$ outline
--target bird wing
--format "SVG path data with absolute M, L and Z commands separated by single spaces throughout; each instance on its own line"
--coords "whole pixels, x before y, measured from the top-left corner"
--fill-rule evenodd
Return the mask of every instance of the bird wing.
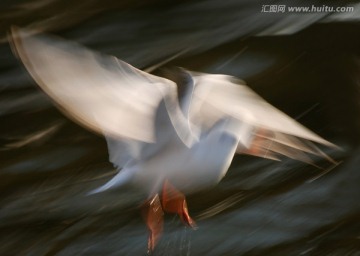
M 114 57 L 100 54 L 85 48 L 75 43 L 44 35 L 34 35 L 24 29 L 12 28 L 10 40 L 14 51 L 24 64 L 26 68 L 40 87 L 57 103 L 59 108 L 67 115 L 90 130 L 103 134 L 107 137 L 110 155 L 110 160 L 118 166 L 123 165 L 130 157 L 138 157 L 141 153 L 142 143 L 153 143 L 159 140 L 156 136 L 156 126 L 155 122 L 160 102 L 164 102 L 174 128 L 181 139 L 187 145 L 191 145 L 191 135 L 188 129 L 188 124 L 178 105 L 176 84 L 170 80 L 145 73 Z
M 195 84 L 193 100 L 191 104 L 191 120 L 196 123 L 204 129 L 208 128 L 225 116 L 229 116 L 253 127 L 253 131 L 238 131 L 241 141 L 247 141 L 251 142 L 245 147 L 253 149 L 251 151 L 244 149 L 243 145 L 239 145 L 237 153 L 245 153 L 271 159 L 278 159 L 278 155 L 282 155 L 312 164 L 312 161 L 308 154 L 320 156 L 332 162 L 334 161 L 318 148 L 313 142 L 330 147 L 336 147 L 335 145 L 322 138 L 299 123 L 267 102 L 242 82 L 230 76 L 222 75 L 215 75 L 196 73 L 192 73 Z

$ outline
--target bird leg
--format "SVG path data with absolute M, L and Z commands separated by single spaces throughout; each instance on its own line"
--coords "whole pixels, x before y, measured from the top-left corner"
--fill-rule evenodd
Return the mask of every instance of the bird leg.
M 163 229 L 163 217 L 164 213 L 162 209 L 160 199 L 158 194 L 157 194 L 144 203 L 143 208 L 143 214 L 149 231 L 148 244 L 148 253 L 151 253 L 154 249 L 162 233 Z
M 179 215 L 182 221 L 189 226 L 195 229 L 196 225 L 195 221 L 189 216 L 188 209 L 185 197 L 183 193 L 178 190 L 167 180 L 166 180 L 163 185 L 161 200 L 161 202 L 158 193 L 148 200 L 143 204 L 143 215 L 147 226 L 149 231 L 148 246 L 148 253 L 154 252 L 153 251 L 162 234 L 164 221 L 163 220 L 164 211 L 171 213 L 175 213 Z
M 183 222 L 189 226 L 195 229 L 196 228 L 196 224 L 194 220 L 189 216 L 185 195 L 178 190 L 167 180 L 164 181 L 162 192 L 162 204 L 163 210 L 170 213 L 174 213 L 178 214 Z

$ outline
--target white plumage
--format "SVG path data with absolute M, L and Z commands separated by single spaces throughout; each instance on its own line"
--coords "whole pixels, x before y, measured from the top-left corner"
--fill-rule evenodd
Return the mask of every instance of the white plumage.
M 13 48 L 39 86 L 55 101 L 63 112 L 87 128 L 105 135 L 108 145 L 110 160 L 118 169 L 119 173 L 103 186 L 91 192 L 100 192 L 127 183 L 132 183 L 152 195 L 159 193 L 165 181 L 169 181 L 182 191 L 189 192 L 217 184 L 226 173 L 235 153 L 245 153 L 273 159 L 279 159 L 280 154 L 312 164 L 311 153 L 332 160 L 311 142 L 333 147 L 334 145 L 320 137 L 265 101 L 241 81 L 226 75 L 205 74 L 181 70 L 176 71 L 174 75 L 182 77 L 182 82 L 177 84 L 171 80 L 145 73 L 114 57 L 103 55 L 84 48 L 74 43 L 42 35 L 30 35 L 26 31 L 13 28 L 12 35 Z
M 114 57 L 100 54 L 84 48 L 74 43 L 42 35 L 30 35 L 27 31 L 14 28 L 12 32 L 12 41 L 15 50 L 29 72 L 44 91 L 53 98 L 63 112 L 87 128 L 105 135 L 108 143 L 110 160 L 120 171 L 109 183 L 96 191 L 98 192 L 129 181 L 143 185 L 150 191 L 154 192 L 160 187 L 162 179 L 170 179 L 182 189 L 192 190 L 217 183 L 224 176 L 236 150 L 240 152 L 250 148 L 256 136 L 264 137 L 259 146 L 258 156 L 275 157 L 280 154 L 304 161 L 312 161 L 305 153 L 322 154 L 310 141 L 330 146 L 334 145 L 315 134 L 268 103 L 240 81 L 226 75 L 203 74 L 181 70 L 186 79 L 184 96 L 178 100 L 177 86 L 173 81 L 143 72 Z M 259 130 L 267 131 L 261 134 Z

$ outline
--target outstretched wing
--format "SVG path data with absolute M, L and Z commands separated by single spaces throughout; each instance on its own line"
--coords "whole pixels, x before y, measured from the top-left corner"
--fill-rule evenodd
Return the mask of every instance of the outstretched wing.
M 238 81 L 238 83 L 233 82 L 235 78 L 224 75 L 211 75 L 207 74 L 193 73 L 195 84 L 194 97 L 191 108 L 191 120 L 204 128 L 211 127 L 216 121 L 225 116 L 230 116 L 244 123 L 248 124 L 254 128 L 252 132 L 247 132 L 239 131 L 239 136 L 246 137 L 241 139 L 249 142 L 245 149 L 239 145 L 237 153 L 245 153 L 267 158 L 276 159 L 279 154 L 302 161 L 312 163 L 311 158 L 307 155 L 308 153 L 320 156 L 332 161 L 334 161 L 314 145 L 314 142 L 330 147 L 336 147 L 335 145 L 325 140 L 267 102 L 247 86 Z
M 172 88 L 176 91 L 176 85 L 168 80 L 143 73 L 126 63 L 119 60 L 114 57 L 102 55 L 89 50 L 75 43 L 43 35 L 35 35 L 29 36 L 27 32 L 19 29 L 12 29 L 12 40 L 15 51 L 39 86 L 58 103 L 61 109 L 67 114 L 91 130 L 101 133 L 105 130 L 107 134 L 116 137 L 125 137 L 142 141 L 151 142 L 155 141 L 154 132 L 154 117 L 156 108 L 163 97 L 163 92 Z
M 137 158 L 143 151 L 144 143 L 158 143 L 162 138 L 157 137 L 161 133 L 156 129 L 161 129 L 156 122 L 159 113 L 169 116 L 174 129 L 181 140 L 187 145 L 191 144 L 191 137 L 187 121 L 179 107 L 176 84 L 170 80 L 145 73 L 114 57 L 103 55 L 87 49 L 75 43 L 44 35 L 32 35 L 24 30 L 13 28 L 11 32 L 11 40 L 14 51 L 22 61 L 29 72 L 37 83 L 58 105 L 63 112 L 87 128 L 106 136 L 109 148 L 110 160 L 117 166 L 123 166 L 130 157 Z M 160 102 L 164 102 L 166 109 L 158 110 Z M 171 127 L 167 123 L 167 128 Z

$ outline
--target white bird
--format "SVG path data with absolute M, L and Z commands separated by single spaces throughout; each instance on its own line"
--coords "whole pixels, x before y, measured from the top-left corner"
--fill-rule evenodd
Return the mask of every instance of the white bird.
M 195 227 L 195 222 L 189 215 L 184 194 L 215 185 L 224 177 L 235 153 L 244 153 L 277 160 L 282 155 L 312 164 L 311 155 L 321 156 L 332 162 L 335 162 L 315 146 L 313 142 L 330 147 L 336 146 L 323 139 L 268 103 L 242 82 L 230 76 L 196 73 L 181 69 L 167 74 L 171 80 L 145 73 L 114 57 L 103 55 L 87 49 L 75 43 L 44 35 L 34 35 L 25 30 L 13 28 L 10 37 L 14 51 L 37 83 L 58 105 L 59 109 L 77 122 L 93 131 L 104 134 L 108 145 L 110 160 L 119 171 L 108 183 L 90 193 L 97 193 L 129 183 L 148 193 L 146 220 L 150 232 L 147 249 L 153 250 L 161 234 L 163 226 L 163 211 L 177 213 L 186 224 Z

